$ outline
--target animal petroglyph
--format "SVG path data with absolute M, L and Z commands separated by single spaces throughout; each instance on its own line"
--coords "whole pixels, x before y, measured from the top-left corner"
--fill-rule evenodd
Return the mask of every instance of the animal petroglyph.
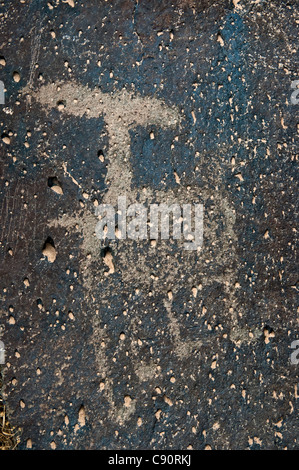
M 125 195 L 129 203 L 136 202 L 137 189 L 132 187 L 131 148 L 131 138 L 130 131 L 139 126 L 147 128 L 152 132 L 151 126 L 157 126 L 163 129 L 179 127 L 181 119 L 178 109 L 168 106 L 161 100 L 151 97 L 143 97 L 124 90 L 113 93 L 104 93 L 98 88 L 92 90 L 73 81 L 65 83 L 54 83 L 46 85 L 35 91 L 24 89 L 24 94 L 29 93 L 47 112 L 56 107 L 66 116 L 77 116 L 84 119 L 104 117 L 109 138 L 108 159 L 108 167 L 106 181 L 108 189 L 101 202 L 117 206 L 118 195 Z M 238 306 L 234 290 L 236 279 L 236 273 L 234 268 L 236 236 L 234 231 L 235 213 L 231 205 L 229 196 L 221 181 L 221 168 L 211 174 L 217 190 L 212 196 L 208 188 L 184 187 L 176 174 L 177 187 L 156 191 L 148 187 L 139 192 L 139 202 L 149 202 L 154 198 L 156 202 L 175 203 L 214 201 L 214 213 L 206 214 L 205 238 L 213 241 L 214 254 L 220 267 L 218 273 L 212 273 L 207 283 L 220 282 L 224 287 L 224 291 L 227 297 L 227 315 L 230 321 L 232 342 L 248 341 L 248 332 L 238 328 Z M 82 232 L 83 237 L 81 247 L 83 255 L 81 263 L 81 269 L 87 299 L 93 298 L 93 294 L 99 282 L 105 282 L 109 276 L 121 272 L 123 283 L 135 285 L 138 281 L 146 285 L 151 281 L 148 263 L 148 254 L 146 250 L 140 254 L 137 264 L 135 251 L 130 241 L 121 241 L 126 244 L 126 250 L 116 248 L 114 260 L 110 251 L 101 262 L 110 269 L 104 273 L 100 271 L 95 275 L 91 264 L 95 261 L 100 261 L 100 242 L 95 236 L 94 230 L 98 219 L 87 207 L 83 216 L 78 218 L 76 214 L 65 214 L 58 219 L 49 222 L 50 227 L 60 226 Z M 111 419 L 121 423 L 126 421 L 134 409 L 134 402 L 128 407 L 119 408 L 115 403 L 110 369 L 105 353 L 100 346 L 104 333 L 101 326 L 101 316 L 99 312 L 91 318 L 93 329 L 93 341 L 96 353 L 98 371 L 105 381 L 105 388 L 103 392 L 109 404 Z M 170 301 L 165 301 L 164 306 L 168 321 L 168 327 L 173 342 L 174 352 L 179 359 L 185 361 L 193 354 L 199 352 L 204 342 L 198 340 L 181 341 L 180 323 L 172 310 Z M 163 245 L 163 254 L 168 257 L 168 267 L 167 274 L 169 283 L 175 284 L 180 271 L 180 263 L 170 255 L 171 247 Z M 143 381 L 157 373 L 155 364 L 147 364 L 146 373 L 141 373 L 137 361 L 138 354 L 132 351 L 132 362 L 139 380 Z M 199 272 L 208 272 L 204 259 L 209 256 L 209 247 L 202 247 L 202 258 L 197 261 Z M 65 163 L 63 167 L 66 175 L 84 192 L 82 185 L 76 181 Z M 221 238 L 215 236 L 220 218 L 224 226 Z M 136 322 L 139 317 L 136 313 Z
M 116 205 L 118 195 L 126 195 L 129 203 L 136 201 L 137 190 L 131 187 L 132 175 L 132 169 L 130 164 L 131 142 L 130 131 L 139 125 L 144 127 L 157 126 L 164 128 L 170 127 L 174 128 L 179 125 L 181 118 L 177 108 L 168 106 L 161 100 L 154 97 L 144 97 L 125 90 L 117 91 L 112 94 L 102 92 L 100 88 L 91 89 L 74 81 L 63 83 L 58 82 L 41 86 L 37 91 L 27 88 L 22 89 L 24 94 L 28 94 L 41 104 L 48 111 L 57 106 L 63 114 L 88 119 L 103 116 L 106 123 L 109 140 L 108 158 L 109 162 L 106 180 L 108 190 L 101 202 Z M 216 183 L 220 190 L 214 195 L 215 213 L 211 218 L 210 223 L 205 226 L 205 236 L 211 239 L 217 228 L 217 216 L 224 216 L 226 222 L 222 240 L 213 243 L 218 245 L 217 251 L 222 264 L 229 266 L 234 256 L 234 248 L 231 243 L 236 241 L 234 231 L 235 217 L 230 205 L 228 196 L 221 186 L 221 179 L 219 174 Z M 209 200 L 210 194 L 208 190 L 202 189 L 199 195 L 196 187 L 189 192 L 177 180 L 179 190 L 174 192 L 170 187 L 167 191 L 154 191 L 150 188 L 145 188 L 140 195 L 140 202 L 149 201 L 154 195 L 157 201 L 172 202 L 184 202 L 190 198 L 194 200 L 200 198 L 204 201 Z M 84 238 L 82 249 L 88 253 L 100 250 L 94 235 L 94 227 L 97 219 L 91 212 L 87 217 L 90 227 L 83 226 L 79 222 Z M 229 269 L 226 279 L 217 279 L 223 284 L 230 301 L 231 309 L 229 315 L 235 329 L 237 325 L 236 309 L 233 289 L 235 273 Z M 74 227 L 79 224 L 77 217 L 66 215 L 59 221 L 53 221 L 52 225 L 63 225 L 69 227 Z M 82 266 L 86 284 L 91 290 L 89 271 L 90 260 Z M 134 276 L 135 270 L 132 266 L 132 270 L 122 273 L 126 277 Z M 127 266 L 128 260 L 121 260 L 121 253 L 118 262 Z M 65 164 L 65 172 L 74 181 Z M 75 181 L 82 191 L 82 187 Z

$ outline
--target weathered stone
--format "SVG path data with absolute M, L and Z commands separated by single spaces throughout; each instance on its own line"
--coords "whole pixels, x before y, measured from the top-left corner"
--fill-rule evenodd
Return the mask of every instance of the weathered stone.
M 292 86 L 298 69 L 296 1 L 156 0 L 75 1 L 50 0 L 46 2 L 1 2 L 0 80 L 6 85 L 5 104 L 0 106 L 1 138 L 1 339 L 5 343 L 4 398 L 12 424 L 20 428 L 20 449 L 187 449 L 293 449 L 298 447 L 298 366 L 290 362 L 291 343 L 299 337 L 296 307 L 295 223 L 298 105 L 291 102 Z M 200 251 L 186 251 L 178 240 L 139 241 L 118 239 L 105 243 L 95 238 L 96 207 L 103 202 L 115 204 L 118 196 L 126 194 L 129 203 L 204 203 L 204 244 Z

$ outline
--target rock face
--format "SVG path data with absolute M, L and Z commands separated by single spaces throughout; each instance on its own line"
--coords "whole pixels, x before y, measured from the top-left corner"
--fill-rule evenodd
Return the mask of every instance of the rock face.
M 4 384 L 3 395 L 11 423 L 20 429 L 20 449 L 298 449 L 298 364 L 291 345 L 298 339 L 298 319 L 296 309 L 296 150 L 298 103 L 294 82 L 298 68 L 296 53 L 297 24 L 296 1 L 162 0 L 24 1 L 1 2 L 0 78 L 5 86 L 5 104 L 0 106 L 1 137 L 1 339 L 5 345 Z M 115 205 L 118 196 L 126 196 L 128 203 L 204 204 L 203 246 L 197 250 L 185 250 L 183 240 L 120 239 L 100 241 L 94 234 L 98 219 L 94 210 L 103 203 Z

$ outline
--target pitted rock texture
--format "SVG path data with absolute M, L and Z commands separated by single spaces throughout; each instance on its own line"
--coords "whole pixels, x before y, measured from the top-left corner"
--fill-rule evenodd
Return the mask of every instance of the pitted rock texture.
M 296 251 L 296 222 L 298 105 L 291 103 L 292 81 L 297 79 L 298 6 L 296 1 L 231 0 L 158 0 L 20 1 L 0 2 L 0 78 L 6 87 L 5 104 L 0 106 L 1 206 L 1 337 L 6 349 L 3 396 L 11 423 L 20 429 L 20 449 L 298 449 L 298 366 L 290 362 L 291 343 L 298 338 Z M 95 235 L 96 209 L 101 203 L 114 204 L 120 195 L 126 195 L 128 202 L 204 204 L 204 241 L 201 250 L 185 251 L 182 240 L 98 240 Z

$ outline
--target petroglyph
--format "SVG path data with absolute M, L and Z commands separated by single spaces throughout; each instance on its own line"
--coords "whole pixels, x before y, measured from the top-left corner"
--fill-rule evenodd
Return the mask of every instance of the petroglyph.
M 99 89 L 92 90 L 75 82 L 47 84 L 33 92 L 27 88 L 22 91 L 28 93 L 45 108 L 46 112 L 56 106 L 63 115 L 78 116 L 84 119 L 104 117 L 109 138 L 108 158 L 108 169 L 106 179 L 108 189 L 101 202 L 116 205 L 118 195 L 126 195 L 128 203 L 136 202 L 137 188 L 132 188 L 131 147 L 130 131 L 140 125 L 149 129 L 150 139 L 155 137 L 150 126 L 158 126 L 162 128 L 179 126 L 181 118 L 176 108 L 167 106 L 163 101 L 152 97 L 143 97 L 124 90 L 112 94 L 104 93 Z M 173 189 L 155 191 L 148 186 L 138 193 L 139 202 L 144 203 L 156 202 L 175 203 L 184 203 L 188 201 L 204 202 L 213 200 L 215 210 L 210 214 L 205 214 L 206 220 L 204 231 L 205 238 L 213 241 L 215 254 L 218 264 L 223 267 L 219 276 L 212 274 L 212 278 L 206 280 L 207 284 L 215 282 L 222 283 L 227 299 L 227 314 L 231 328 L 231 339 L 237 344 L 241 342 L 254 340 L 257 336 L 238 328 L 238 309 L 235 293 L 236 274 L 233 266 L 236 256 L 234 245 L 237 240 L 234 230 L 235 214 L 226 191 L 222 186 L 221 180 L 223 169 L 215 169 L 210 176 L 217 190 L 213 195 L 206 189 L 186 188 L 176 173 L 175 177 L 178 187 Z M 147 261 L 150 245 L 148 241 L 142 242 L 148 244 L 148 249 L 138 255 L 138 263 L 132 242 L 126 240 L 126 250 L 116 248 L 116 253 L 107 252 L 101 257 L 101 243 L 95 236 L 95 228 L 98 218 L 86 207 L 83 216 L 65 214 L 57 220 L 50 221 L 49 226 L 60 226 L 82 233 L 81 247 L 83 255 L 80 262 L 85 290 L 86 299 L 93 298 L 94 287 L 100 282 L 105 283 L 109 277 L 121 272 L 122 282 L 150 284 L 152 277 Z M 100 312 L 92 316 L 93 338 L 99 371 L 105 384 L 103 393 L 109 404 L 109 418 L 122 425 L 135 410 L 134 400 L 120 408 L 115 404 L 109 364 L 101 345 L 104 332 L 101 327 Z M 182 361 L 195 354 L 199 354 L 203 343 L 199 340 L 182 340 L 179 322 L 172 310 L 172 300 L 168 299 L 164 304 L 168 319 L 168 329 L 173 341 L 174 353 Z M 142 368 L 136 359 L 138 355 L 132 345 L 132 363 L 137 376 L 141 383 L 156 375 L 158 371 L 155 364 L 144 364 Z M 162 253 L 168 258 L 168 283 L 175 283 L 180 271 L 179 263 L 171 254 L 171 249 L 165 241 L 160 241 Z M 205 259 L 209 254 L 204 245 L 200 250 L 203 259 L 198 261 L 199 270 L 205 272 Z M 84 188 L 72 175 L 65 162 L 63 171 L 84 194 Z M 220 219 L 223 219 L 222 237 L 215 237 Z M 92 266 L 93 262 L 102 264 L 102 269 L 95 274 Z M 154 285 L 159 289 L 160 277 Z
M 42 86 L 38 91 L 32 91 L 27 87 L 23 89 L 23 93 L 32 97 L 48 110 L 57 107 L 63 114 L 77 116 L 84 118 L 99 118 L 102 114 L 106 123 L 109 137 L 109 150 L 107 155 L 109 162 L 106 180 L 109 189 L 104 198 L 103 203 L 116 204 L 118 195 L 127 195 L 129 201 L 135 201 L 135 193 L 131 189 L 132 170 L 130 165 L 131 141 L 129 131 L 139 125 L 144 127 L 157 126 L 162 128 L 173 127 L 179 124 L 180 116 L 177 109 L 167 106 L 163 101 L 153 97 L 143 97 L 124 90 L 118 91 L 112 94 L 102 92 L 100 88 L 91 90 L 87 87 L 72 81 L 65 83 L 54 83 Z

